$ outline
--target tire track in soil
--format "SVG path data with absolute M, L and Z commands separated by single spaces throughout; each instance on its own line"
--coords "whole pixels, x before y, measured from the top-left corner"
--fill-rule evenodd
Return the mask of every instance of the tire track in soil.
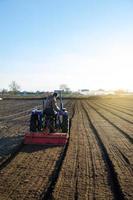
M 77 134 L 73 141 L 72 136 L 72 130 L 74 129 L 76 133 L 78 128 L 77 107 L 77 103 L 76 101 L 75 110 L 75 114 L 72 120 L 72 124 L 70 134 L 69 141 L 69 145 L 66 156 L 63 163 L 60 173 L 60 174 L 54 189 L 51 195 L 51 198 L 48 198 L 48 200 L 53 199 L 53 200 L 58 199 L 73 199 L 77 200 L 78 198 L 77 184 L 78 184 L 77 176 L 78 172 L 77 168 L 79 168 L 78 161 L 78 155 L 79 137 Z M 63 173 L 66 178 L 66 179 L 61 181 L 61 184 L 64 184 L 64 186 L 60 188 L 58 188 L 57 183 L 60 182 L 60 177 L 62 176 L 61 172 L 62 172 L 63 169 Z M 60 190 L 60 197 L 55 196 L 55 194 L 56 188 Z M 64 163 L 66 163 L 66 160 L 70 160 L 67 163 L 67 167 L 65 170 Z M 73 145 L 70 144 L 73 143 Z M 68 177 L 69 179 L 69 180 L 67 179 Z M 72 164 L 72 169 L 71 167 Z M 68 187 L 69 185 L 69 189 Z
M 37 151 L 39 150 L 38 148 L 40 148 L 40 150 L 38 154 L 35 152 L 36 155 L 34 157 L 34 151 L 32 152 L 32 144 L 30 149 L 30 145 L 24 145 L 17 154 L 15 154 L 13 158 L 8 162 L 6 164 L 0 173 L 1 173 L 2 180 L 0 180 L 0 191 L 2 195 L 1 198 L 5 200 L 11 197 L 13 200 L 18 199 L 42 199 L 44 193 L 45 194 L 50 190 L 46 188 L 49 188 L 53 186 L 54 181 L 56 181 L 56 179 L 64 154 L 65 148 L 67 147 L 52 147 L 52 150 L 49 146 L 45 148 L 46 147 L 39 146 L 37 147 Z M 34 172 L 37 174 L 39 169 L 40 168 L 42 176 L 42 180 L 39 184 L 38 176 L 34 175 Z M 28 172 L 26 165 L 30 167 L 34 166 L 35 168 L 34 170 L 32 168 L 31 172 L 33 171 L 33 176 L 32 174 L 29 178 L 30 171 Z M 18 178 L 18 182 L 17 182 L 15 187 L 11 185 L 11 181 L 12 177 L 14 181 Z M 26 188 L 24 183 L 29 184 L 26 178 L 31 179 L 31 184 L 30 189 L 28 184 Z M 10 171 L 12 171 L 14 167 L 13 168 L 14 165 L 16 169 L 17 164 L 18 162 L 18 168 L 16 173 L 15 171 L 10 174 Z M 52 157 L 52 153 L 54 157 L 55 156 L 54 162 L 50 161 Z M 44 147 L 44 151 L 48 154 L 43 156 L 43 149 Z M 22 160 L 21 158 L 24 154 L 25 157 L 26 158 Z M 57 157 L 54 153 L 57 148 Z M 48 163 L 52 162 L 52 168 Z M 34 176 L 37 181 L 36 185 L 35 183 Z M 25 175 L 22 169 L 25 168 Z M 33 146 L 33 151 L 35 147 L 36 148 L 34 144 Z M 45 161 L 43 165 L 42 159 Z M 4 182 L 5 186 L 3 188 L 3 184 Z M 48 155 L 49 159 L 47 159 L 47 155 Z M 38 165 L 37 169 L 35 166 L 37 165 Z M 71 108 L 72 104 L 71 104 L 70 109 L 71 111 Z M 32 153 L 31 154 L 28 155 L 28 153 Z M 42 164 L 40 166 L 37 164 Z M 7 175 L 8 173 L 8 179 L 7 177 L 6 173 Z M 43 172 L 45 176 L 42 174 Z M 39 160 L 38 158 L 39 155 Z M 31 161 L 28 160 L 30 159 Z
M 113 131 L 109 125 L 107 126 L 104 121 L 102 117 L 99 113 L 95 112 L 97 111 L 91 107 L 87 101 L 86 107 L 88 107 L 88 112 L 91 117 L 93 124 L 94 122 L 95 127 L 98 131 L 101 138 L 106 147 L 111 159 L 118 178 L 120 186 L 122 191 L 125 196 L 125 199 L 129 199 L 132 200 L 133 196 L 133 182 L 132 178 L 133 174 L 133 167 L 132 150 L 132 146 L 129 142 L 125 140 L 123 140 L 123 138 Z M 106 123 L 108 124 L 108 122 L 106 119 Z M 129 157 L 130 159 L 130 160 L 128 159 Z M 129 145 L 129 149 L 128 147 Z M 127 157 L 126 155 L 127 153 Z
M 83 200 L 84 199 L 113 199 L 113 195 L 110 187 L 108 181 L 107 169 L 102 159 L 102 155 L 98 145 L 91 128 L 88 125 L 88 120 L 84 112 L 81 108 L 80 103 L 77 103 L 75 116 L 73 120 L 70 141 L 68 151 L 61 170 L 60 175 L 55 188 L 53 192 L 53 199 L 59 199 L 57 200 L 68 199 L 66 200 L 72 199 L 76 200 L 79 199 Z
M 64 177 L 66 177 L 64 181 L 63 179 L 61 183 L 62 184 L 64 184 L 64 182 L 66 179 L 65 185 L 64 187 L 59 189 L 60 191 L 61 199 L 75 199 L 77 195 L 76 186 L 77 188 L 75 178 L 77 173 L 76 169 L 77 163 L 76 156 L 77 158 L 77 147 L 78 143 L 77 136 L 73 141 L 73 145 L 70 145 L 72 141 L 72 129 L 75 128 L 75 132 L 77 130 L 76 128 L 78 123 L 76 123 L 76 127 L 73 127 L 75 122 L 77 122 L 77 107 L 75 104 L 75 114 L 72 120 L 72 124 L 70 134 L 69 141 L 69 145 L 66 156 L 65 157 L 60 173 L 59 177 L 57 181 L 60 180 L 62 169 L 63 171 Z M 55 186 L 55 187 L 53 191 L 51 199 L 56 199 L 56 196 L 55 198 L 54 194 L 55 191 L 57 186 L 57 182 Z M 68 158 L 68 154 L 69 156 L 69 162 L 67 162 L 67 170 L 64 170 L 64 164 Z M 71 170 L 71 163 L 73 167 L 72 168 Z M 66 178 L 69 177 L 69 180 Z M 58 196 L 57 199 L 59 199 Z M 68 187 L 69 185 L 69 189 Z M 49 198 L 48 200 L 50 200 Z M 76 103 L 77 105 L 77 102 Z
M 91 129 L 92 129 L 95 136 L 100 149 L 101 149 L 102 155 L 103 155 L 103 159 L 107 167 L 108 171 L 108 177 L 110 181 L 112 190 L 114 197 L 114 199 L 118 200 L 121 199 L 119 200 L 124 200 L 125 198 L 125 197 L 122 191 L 120 184 L 118 180 L 116 170 L 115 172 L 114 166 L 111 159 L 110 158 L 106 148 L 97 130 L 93 124 L 93 123 L 84 105 L 82 104 L 84 110 L 88 119 Z
M 79 173 L 80 167 L 80 163 L 79 159 L 80 149 L 79 147 L 80 143 L 80 138 L 78 133 L 77 136 L 77 142 L 76 149 L 75 164 L 75 175 L 74 173 L 75 181 L 75 190 L 74 199 L 77 200 L 79 199 L 78 182 L 79 180 L 78 179 L 79 175 L 80 171 Z M 80 129 L 79 131 L 79 127 L 77 124 L 77 131 L 79 134 Z M 79 108 L 77 111 L 79 112 Z
M 125 136 L 125 138 L 127 138 L 129 142 L 131 142 L 133 145 L 133 138 L 121 128 L 117 125 L 115 124 L 109 119 L 102 114 L 101 115 L 101 111 L 100 113 L 94 106 L 91 106 L 93 105 L 87 102 L 91 108 L 97 112 L 101 117 L 107 121 L 119 131 L 120 131 L 121 134 Z

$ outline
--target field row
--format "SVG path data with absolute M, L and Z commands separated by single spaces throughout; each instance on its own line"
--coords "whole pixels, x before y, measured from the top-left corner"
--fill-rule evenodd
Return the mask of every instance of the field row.
M 133 199 L 133 152 L 132 141 L 126 136 L 132 137 L 132 134 L 129 134 L 127 129 L 122 131 L 122 123 L 126 124 L 130 128 L 132 128 L 132 124 L 127 121 L 123 121 L 121 122 L 119 117 L 114 119 L 114 114 L 112 114 L 112 110 L 102 108 L 96 104 L 98 102 L 92 101 L 82 101 L 78 103 L 76 114 L 77 114 L 73 120 L 73 125 L 71 131 L 71 135 L 69 143 L 69 146 L 61 172 L 53 194 L 55 199 L 61 199 L 64 197 L 70 199 L 127 199 Z M 121 129 L 116 127 L 121 125 Z M 104 107 L 107 108 L 108 104 Z
M 132 110 L 133 106 L 131 100 L 105 99 L 96 99 L 94 100 L 84 100 L 68 101 L 66 105 L 70 114 L 71 121 L 71 125 L 69 141 L 67 145 L 63 147 L 37 146 L 31 145 L 23 146 L 18 152 L 14 158 L 1 169 L 0 174 L 1 178 L 0 183 L 0 195 L 3 200 L 14 199 L 56 199 L 60 200 L 64 199 L 71 200 L 82 199 L 80 200 L 93 199 L 117 199 L 124 199 L 133 200 L 133 148 L 132 144 L 133 140 L 133 121 Z M 1 137 L 3 140 L 3 145 L 7 143 L 4 139 L 5 131 Z M 1 146 L 2 150 L 6 149 L 6 146 Z

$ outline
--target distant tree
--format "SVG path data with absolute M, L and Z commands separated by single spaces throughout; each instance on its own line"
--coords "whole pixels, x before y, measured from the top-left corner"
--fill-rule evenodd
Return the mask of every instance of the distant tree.
M 98 89 L 98 91 L 104 92 L 106 90 L 102 89 Z
M 126 93 L 128 91 L 121 89 L 119 89 L 115 91 L 115 94 L 118 95 L 122 95 Z
M 20 89 L 20 86 L 14 81 L 12 81 L 9 86 L 11 92 L 14 94 L 18 93 Z
M 34 93 L 39 94 L 40 94 L 40 91 L 38 90 Z
M 60 89 L 64 91 L 65 92 L 70 92 L 70 88 L 65 84 L 61 84 L 60 87 Z
M 3 88 L 1 91 L 1 93 L 2 99 L 4 96 L 4 95 L 8 93 L 8 90 Z

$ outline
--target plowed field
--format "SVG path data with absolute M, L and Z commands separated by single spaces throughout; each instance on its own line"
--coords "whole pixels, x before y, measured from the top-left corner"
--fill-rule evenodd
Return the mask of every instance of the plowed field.
M 114 199 L 129 200 L 133 199 L 133 98 L 122 98 L 102 99 L 83 100 L 69 100 L 65 102 L 65 106 L 68 110 L 71 121 L 70 125 L 70 136 L 67 145 L 63 146 L 48 146 L 22 145 L 24 131 L 28 131 L 30 110 L 34 107 L 41 107 L 41 101 L 30 100 L 20 101 L 1 101 L 0 104 L 0 200 L 48 199 L 69 200 L 88 200 L 86 199 L 107 200 Z

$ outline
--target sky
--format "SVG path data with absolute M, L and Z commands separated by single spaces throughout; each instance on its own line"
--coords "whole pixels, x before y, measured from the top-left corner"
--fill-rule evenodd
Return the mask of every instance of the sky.
M 45 0 L 0 0 L 0 89 L 9 89 L 9 84 L 14 80 L 20 87 L 22 92 L 24 90 L 34 91 L 38 90 L 45 91 L 57 89 L 59 88 L 61 84 L 66 84 L 71 90 L 86 89 L 94 90 L 99 89 L 112 90 L 121 89 L 133 91 L 133 11 L 133 0 Z

